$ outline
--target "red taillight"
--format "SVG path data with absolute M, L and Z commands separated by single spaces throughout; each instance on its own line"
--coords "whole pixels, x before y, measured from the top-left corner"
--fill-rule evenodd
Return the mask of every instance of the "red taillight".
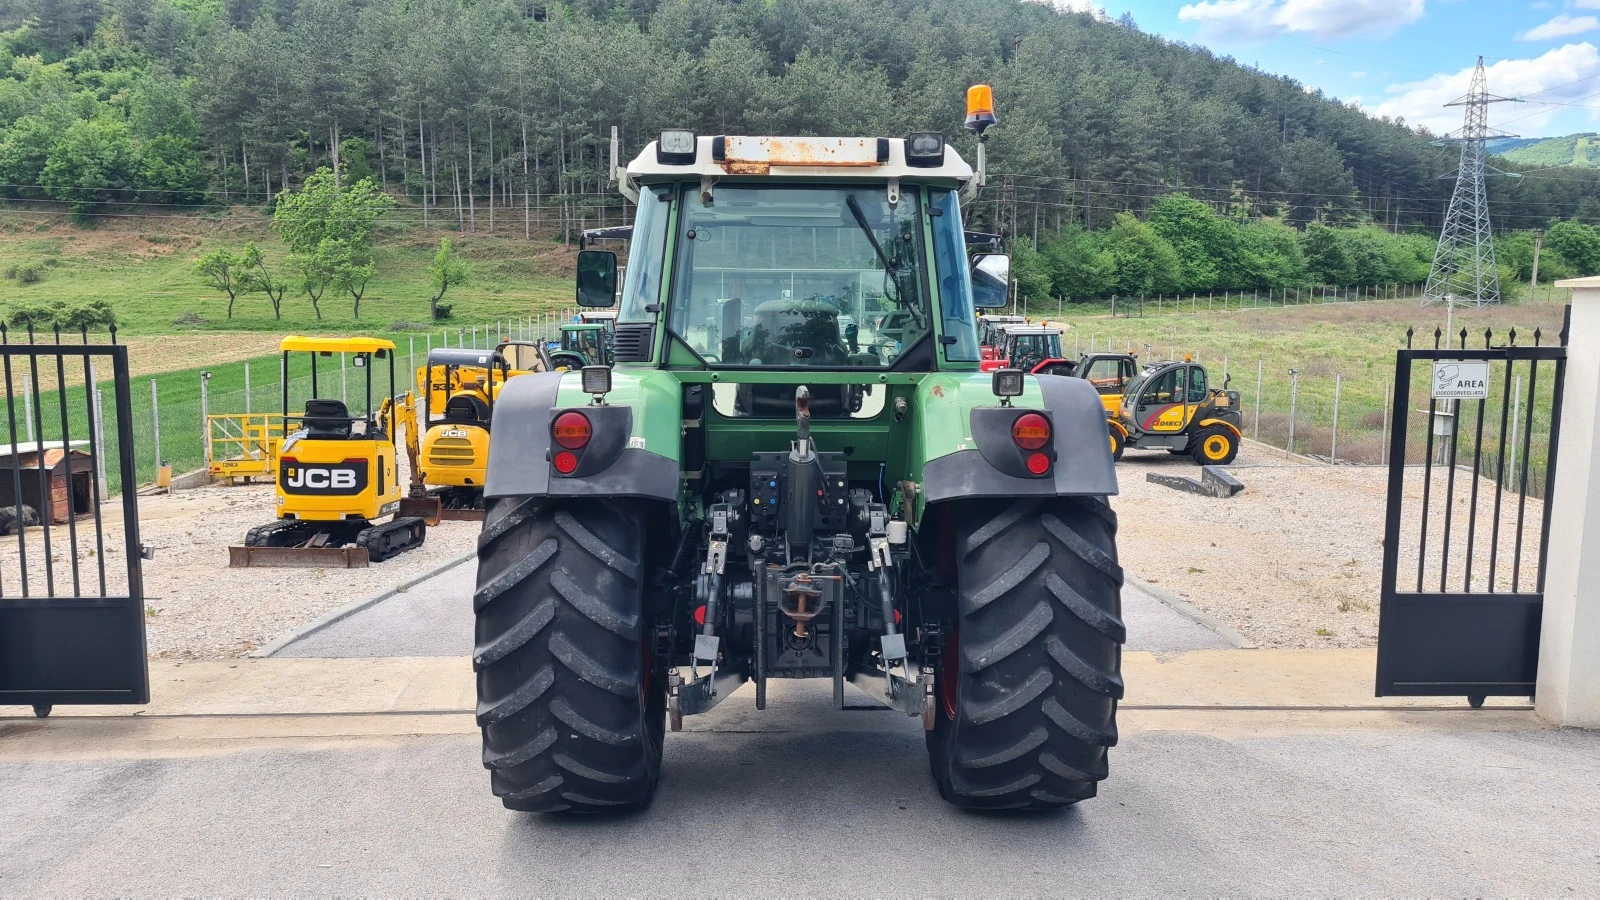
M 298 464 L 297 458 L 290 456 L 280 457 L 280 462 L 285 464 L 294 465 Z
M 577 468 L 578 462 L 577 456 L 573 453 L 569 451 L 561 451 L 554 456 L 552 463 L 557 472 L 564 474 L 570 474 Z
M 352 465 L 353 464 L 365 464 L 368 460 L 364 457 L 347 457 L 342 462 L 342 464 Z
M 568 450 L 578 450 L 587 446 L 592 436 L 592 427 L 589 419 L 581 413 L 570 411 L 559 415 L 552 424 L 552 437 L 559 446 Z
M 1039 451 L 1047 445 L 1051 436 L 1051 427 L 1049 421 L 1043 416 L 1037 413 L 1026 413 L 1015 421 L 1012 431 L 1014 441 L 1020 448 L 1030 451 Z
M 1050 461 L 1047 455 L 1041 452 L 1034 452 L 1027 459 L 1026 464 L 1029 471 L 1034 475 L 1043 475 L 1050 469 Z
M 701 605 L 696 607 L 693 613 L 693 618 L 696 624 L 702 626 L 705 624 L 706 610 L 706 605 Z

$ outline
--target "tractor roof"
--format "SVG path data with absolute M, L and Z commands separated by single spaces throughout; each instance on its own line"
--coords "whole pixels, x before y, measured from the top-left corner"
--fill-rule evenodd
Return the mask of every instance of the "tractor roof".
M 724 180 L 757 177 L 866 180 L 904 179 L 909 181 L 963 184 L 972 179 L 973 171 L 954 149 L 946 144 L 942 165 L 928 167 L 907 165 L 902 138 L 849 137 L 698 136 L 694 161 L 680 164 L 659 162 L 656 141 L 652 141 L 626 168 L 629 179 L 642 182 L 698 177 Z
M 1059 327 L 1034 324 L 1008 324 L 1003 327 L 1005 335 L 1026 336 L 1049 335 L 1061 335 L 1063 330 Z
M 381 350 L 391 352 L 395 350 L 395 344 L 387 339 L 364 337 L 342 338 L 289 335 L 282 339 L 279 352 L 357 353 L 374 353 Z

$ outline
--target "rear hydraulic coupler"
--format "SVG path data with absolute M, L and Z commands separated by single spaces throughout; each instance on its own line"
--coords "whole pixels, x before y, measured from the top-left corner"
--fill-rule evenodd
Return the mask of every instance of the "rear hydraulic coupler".
M 813 511 L 816 507 L 820 478 L 818 460 L 810 435 L 809 390 L 802 384 L 796 390 L 795 402 L 797 435 L 787 459 L 787 475 L 783 511 L 787 540 L 791 548 L 803 548 L 810 545 L 813 535 Z

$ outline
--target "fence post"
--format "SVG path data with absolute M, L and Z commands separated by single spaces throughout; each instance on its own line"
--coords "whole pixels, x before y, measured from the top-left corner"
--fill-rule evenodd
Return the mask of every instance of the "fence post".
M 211 459 L 211 441 L 209 425 L 209 397 L 208 384 L 211 376 L 210 372 L 201 372 L 200 404 L 201 408 L 202 442 L 205 459 L 208 465 Z
M 1297 395 L 1299 370 L 1291 368 L 1289 372 L 1291 379 L 1291 396 L 1290 400 L 1288 444 L 1286 449 L 1290 453 L 1294 453 Z
M 1520 406 L 1521 401 L 1522 379 L 1518 374 L 1514 379 L 1513 398 L 1513 409 L 1511 417 L 1511 436 L 1508 448 L 1509 458 L 1509 465 L 1503 467 L 1503 471 L 1512 475 L 1513 484 L 1505 486 L 1509 488 L 1515 485 L 1516 460 L 1518 433 L 1521 416 Z
M 414 335 L 408 336 L 408 355 L 407 380 L 409 381 L 415 371 L 414 356 L 415 346 Z
M 248 415 L 251 411 L 251 365 L 247 360 L 244 364 L 244 412 Z
M 152 443 L 155 467 L 159 470 L 161 465 L 158 388 L 156 379 L 152 378 L 150 382 L 151 396 L 151 411 L 153 438 Z
M 25 409 L 24 413 L 26 421 L 26 431 L 27 439 L 30 443 L 36 440 L 33 426 L 32 397 L 32 381 L 30 375 L 22 375 L 22 389 Z
M 97 479 L 100 497 L 105 497 L 109 495 L 105 461 L 108 454 L 104 450 L 107 446 L 104 439 L 103 418 L 103 393 L 98 387 L 94 363 L 90 362 L 87 367 L 89 380 L 85 391 L 92 391 L 92 424 L 95 446 L 102 451 L 95 454 Z M 137 486 L 137 471 L 124 474 L 124 480 Z M 63 450 L 67 453 L 66 436 L 63 433 Z
M 94 430 L 96 445 L 100 447 L 105 447 L 103 416 L 103 392 L 96 386 L 94 394 Z M 106 454 L 102 452 L 96 455 L 97 475 L 100 496 L 104 497 L 109 496 L 106 468 Z M 137 485 L 137 471 L 126 475 L 132 484 Z
M 1335 392 L 1333 412 L 1333 424 L 1332 443 L 1330 456 L 1332 461 L 1337 463 L 1338 459 L 1337 452 L 1341 391 L 1342 387 L 1342 374 L 1336 374 Z
M 1389 429 L 1390 405 L 1392 390 L 1390 383 L 1385 380 L 1383 394 L 1383 421 L 1381 429 L 1381 455 L 1380 462 L 1387 462 L 1389 449 Z
M 341 351 L 340 356 L 341 402 L 348 404 L 347 382 L 346 369 L 346 355 Z
M 1263 360 L 1258 359 L 1258 374 L 1257 387 L 1254 404 L 1255 405 L 1253 435 L 1253 439 L 1259 441 L 1259 427 L 1261 403 L 1261 395 L 1263 379 Z

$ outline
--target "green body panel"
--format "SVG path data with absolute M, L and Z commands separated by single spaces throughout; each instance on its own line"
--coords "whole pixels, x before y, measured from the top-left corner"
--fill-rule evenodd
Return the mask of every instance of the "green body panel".
M 671 374 L 656 370 L 631 367 L 613 370 L 612 390 L 606 397 L 607 405 L 626 406 L 632 410 L 632 426 L 630 446 L 681 462 L 681 385 Z M 558 409 L 579 409 L 592 405 L 592 397 L 581 390 L 581 374 L 574 372 L 564 374 L 557 396 Z

